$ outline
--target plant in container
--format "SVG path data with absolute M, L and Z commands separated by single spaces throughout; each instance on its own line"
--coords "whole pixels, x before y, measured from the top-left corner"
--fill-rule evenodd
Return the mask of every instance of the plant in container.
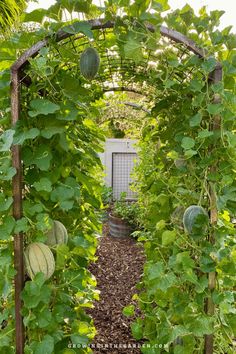
M 110 235 L 114 237 L 126 237 L 128 236 L 137 229 L 138 225 L 139 207 L 137 201 L 126 201 L 125 198 L 126 194 L 122 192 L 121 198 L 114 203 L 111 211 L 109 215 L 109 227 Z

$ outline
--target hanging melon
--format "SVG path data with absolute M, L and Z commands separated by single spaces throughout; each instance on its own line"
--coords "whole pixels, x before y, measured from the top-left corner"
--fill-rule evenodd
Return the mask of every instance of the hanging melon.
M 47 236 L 46 244 L 49 246 L 54 246 L 58 244 L 66 244 L 68 241 L 68 235 L 67 230 L 63 224 L 59 221 L 55 220 L 54 219 L 52 228 L 48 231 Z
M 25 261 L 26 271 L 30 278 L 33 279 L 35 275 L 39 272 L 42 272 L 47 280 L 51 277 L 55 270 L 55 262 L 54 257 L 49 247 L 43 243 L 37 242 L 29 244 L 25 251 L 24 255 Z
M 82 75 L 88 80 L 93 80 L 96 75 L 99 69 L 100 62 L 100 58 L 98 53 L 97 50 L 91 47 L 90 47 L 86 49 L 85 49 L 81 55 L 80 60 L 80 70 Z
M 183 223 L 185 231 L 189 234 L 192 235 L 197 232 L 199 234 L 205 232 L 206 228 L 206 218 L 208 218 L 208 215 L 206 211 L 203 207 L 196 205 L 190 205 L 185 211 L 183 217 Z M 201 218 L 201 225 L 199 222 Z

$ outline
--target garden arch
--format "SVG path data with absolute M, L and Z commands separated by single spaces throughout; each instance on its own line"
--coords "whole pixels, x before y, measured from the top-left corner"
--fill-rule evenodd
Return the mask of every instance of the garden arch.
M 36 57 L 42 48 L 46 47 L 53 41 L 60 42 L 65 44 L 67 39 L 73 48 L 75 42 L 83 41 L 84 35 L 77 37 L 74 33 L 73 28 L 71 31 L 67 28 L 66 32 L 63 28 L 54 34 L 54 38 L 48 37 L 38 42 L 25 52 L 11 67 L 11 94 L 12 124 L 14 127 L 20 118 L 20 112 L 21 104 L 20 91 L 21 83 L 29 87 L 32 83 L 32 79 L 26 75 L 24 71 L 30 59 Z M 24 334 L 23 321 L 21 313 L 21 300 L 20 295 L 24 285 L 23 245 L 24 241 L 23 233 L 19 233 L 14 236 L 14 256 L 16 273 L 15 280 L 15 294 L 16 338 L 16 354 L 24 354 Z M 20 145 L 12 145 L 12 157 L 13 165 L 17 172 L 13 179 L 13 215 L 16 220 L 22 218 L 22 166 Z M 180 45 L 180 61 L 186 53 L 192 53 L 204 60 L 208 55 L 192 41 L 180 33 L 171 29 L 161 26 L 160 31 L 162 38 L 166 38 L 171 41 L 171 46 Z M 111 65 L 109 55 L 109 53 L 105 53 L 103 59 L 104 65 L 108 65 L 109 71 L 103 76 L 97 78 L 99 82 L 107 82 L 109 75 L 113 82 L 109 85 L 102 86 L 102 91 L 125 91 L 142 92 L 142 84 L 136 88 L 129 84 L 131 79 L 136 80 L 135 75 L 121 81 L 121 86 L 116 86 L 112 77 L 115 66 L 127 68 L 127 63 L 122 62 L 122 57 L 118 58 L 118 63 Z M 87 21 L 92 31 L 98 30 L 106 36 L 106 30 L 112 30 L 114 26 L 113 22 L 104 22 L 99 19 Z M 217 219 L 216 199 L 213 187 L 211 190 L 210 203 L 211 223 L 216 223 Z M 222 80 L 222 68 L 220 63 L 217 63 L 214 69 L 208 77 L 211 82 L 216 83 Z M 213 353 L 213 335 L 207 335 L 205 339 L 205 354 Z M 211 299 L 208 299 L 206 312 L 211 316 L 214 312 L 214 305 Z M 209 286 L 211 290 L 215 287 L 215 273 L 210 273 L 209 278 Z M 216 116 L 212 129 L 218 129 L 220 122 L 219 116 Z M 152 33 L 156 29 L 151 25 L 147 25 L 146 29 Z M 219 97 L 215 93 L 214 103 L 219 102 Z M 136 65 L 134 65 L 132 70 L 136 71 Z M 213 173 L 216 167 L 211 166 Z M 210 242 L 214 242 L 213 235 Z

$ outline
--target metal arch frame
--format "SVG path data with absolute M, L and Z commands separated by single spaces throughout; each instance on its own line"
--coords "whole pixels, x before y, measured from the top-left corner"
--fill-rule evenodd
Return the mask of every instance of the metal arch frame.
M 15 318 L 16 340 L 16 354 L 23 354 L 25 339 L 23 320 L 21 313 L 22 306 L 21 293 L 24 287 L 24 262 L 23 258 L 24 240 L 24 235 L 21 233 L 14 235 L 14 265 L 16 270 L 15 281 Z M 40 49 L 46 46 L 49 42 L 51 37 L 48 37 L 38 42 L 22 54 L 11 67 L 11 120 L 13 127 L 20 118 L 20 74 L 30 58 L 36 57 Z M 13 215 L 16 220 L 20 219 L 23 215 L 22 204 L 22 188 L 23 170 L 21 158 L 21 150 L 19 145 L 12 145 L 12 160 L 13 166 L 16 170 L 16 174 L 13 178 L 12 182 L 13 188 Z M 177 31 L 161 26 L 160 31 L 161 35 L 170 39 L 174 42 L 183 44 L 188 50 L 203 59 L 207 57 L 207 52 L 196 45 L 196 43 Z M 104 23 L 101 19 L 88 20 L 92 30 L 114 28 L 114 22 L 110 21 Z M 210 198 L 211 222 L 214 223 L 217 221 L 217 211 L 214 192 L 212 189 Z M 220 63 L 217 63 L 216 67 L 211 75 L 213 84 L 222 80 L 222 67 Z M 208 335 L 205 340 L 205 354 L 213 354 L 213 335 Z M 55 41 L 59 42 L 74 35 L 64 32 L 63 28 L 55 33 Z M 206 310 L 208 314 L 214 313 L 214 304 L 207 302 L 206 306 Z M 214 288 L 215 280 L 215 274 L 213 274 L 209 280 L 209 289 Z M 216 117 L 212 129 L 218 129 L 220 117 Z M 155 32 L 155 27 L 149 24 L 145 27 L 151 32 Z M 214 101 L 218 101 L 217 96 Z M 214 242 L 214 236 L 211 241 Z

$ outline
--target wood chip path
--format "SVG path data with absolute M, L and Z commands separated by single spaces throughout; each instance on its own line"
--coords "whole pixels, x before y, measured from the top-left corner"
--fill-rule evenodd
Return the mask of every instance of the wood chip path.
M 139 281 L 143 271 L 144 257 L 142 246 L 138 244 L 132 237 L 128 238 L 114 238 L 109 235 L 107 224 L 104 227 L 104 234 L 100 241 L 97 251 L 98 259 L 96 263 L 90 265 L 90 270 L 95 276 L 97 280 L 97 287 L 100 291 L 100 301 L 95 302 L 95 307 L 87 312 L 93 317 L 95 326 L 97 330 L 97 334 L 92 344 L 97 348 L 92 348 L 94 354 L 131 354 L 142 353 L 138 347 L 141 343 L 136 341 L 132 336 L 130 328 L 130 324 L 134 318 L 130 319 L 122 314 L 123 307 L 135 302 L 132 299 L 133 294 L 137 293 L 136 285 Z

